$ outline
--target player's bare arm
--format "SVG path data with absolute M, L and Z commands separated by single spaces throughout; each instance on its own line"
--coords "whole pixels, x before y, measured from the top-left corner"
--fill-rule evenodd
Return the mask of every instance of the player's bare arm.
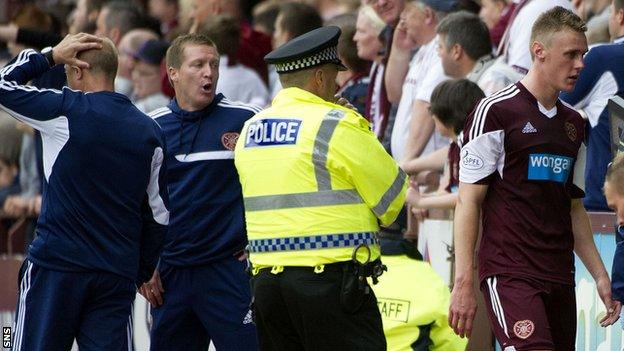
M 476 310 L 476 299 L 474 291 L 474 276 L 473 272 L 474 252 L 478 234 L 481 206 L 487 192 L 488 185 L 473 184 L 460 182 L 454 222 L 455 268 L 455 279 L 450 301 L 449 314 L 449 324 L 457 335 L 471 337 L 472 325 Z

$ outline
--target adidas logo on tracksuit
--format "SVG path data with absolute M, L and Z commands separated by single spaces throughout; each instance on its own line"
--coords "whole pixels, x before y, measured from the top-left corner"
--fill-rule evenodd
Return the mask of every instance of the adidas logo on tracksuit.
M 251 308 L 247 313 L 243 320 L 243 325 L 253 323 L 253 314 Z

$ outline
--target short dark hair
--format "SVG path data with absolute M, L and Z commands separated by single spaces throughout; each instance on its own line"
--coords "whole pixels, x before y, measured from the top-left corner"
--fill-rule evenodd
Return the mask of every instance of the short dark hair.
M 301 3 L 296 3 L 286 3 L 280 6 L 281 26 L 282 30 L 288 32 L 292 38 L 294 38 L 315 29 L 319 28 L 324 24 L 318 12 L 314 7 Z
M 453 13 L 446 16 L 439 24 L 436 29 L 437 33 L 445 36 L 445 44 L 447 48 L 451 48 L 454 44 L 459 44 L 469 57 L 475 61 L 484 56 L 492 53 L 492 46 L 489 31 L 486 25 L 477 15 L 464 11 Z
M 445 126 L 453 129 L 457 135 L 463 130 L 466 118 L 472 111 L 476 105 L 485 95 L 477 84 L 467 79 L 457 79 L 455 80 L 448 80 L 441 83 L 436 86 L 431 95 L 430 102 L 430 112 Z
M 280 11 L 280 4 L 276 3 L 270 3 L 265 5 L 256 13 L 254 8 L 253 23 L 256 25 L 264 27 L 272 36 L 275 30 L 275 22 Z
M 624 0 L 613 0 L 614 7 L 616 11 L 621 9 L 624 8 Z
M 118 28 L 121 36 L 133 29 L 143 27 L 145 23 L 144 16 L 140 8 L 133 3 L 126 1 L 114 0 L 106 3 L 103 7 L 109 11 L 105 19 L 106 27 L 109 31 L 112 28 Z
M 240 26 L 236 20 L 232 17 L 227 15 L 218 15 L 207 18 L 200 32 L 209 37 L 216 46 L 219 53 L 222 54 L 227 55 L 230 60 L 234 60 L 238 52 L 239 46 Z
M 184 51 L 185 45 L 204 45 L 217 48 L 216 47 L 215 43 L 206 35 L 202 33 L 195 33 L 193 34 L 188 34 L 177 37 L 172 43 L 167 51 L 166 56 L 166 63 L 167 67 L 180 68 L 182 63 L 182 58 Z

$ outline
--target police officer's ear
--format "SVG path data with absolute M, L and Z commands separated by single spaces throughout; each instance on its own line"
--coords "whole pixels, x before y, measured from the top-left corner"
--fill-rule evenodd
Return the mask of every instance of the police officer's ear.
M 317 87 L 323 87 L 324 82 L 327 78 L 327 77 L 323 69 L 322 70 L 322 66 L 318 66 L 320 67 L 314 70 L 314 81 Z

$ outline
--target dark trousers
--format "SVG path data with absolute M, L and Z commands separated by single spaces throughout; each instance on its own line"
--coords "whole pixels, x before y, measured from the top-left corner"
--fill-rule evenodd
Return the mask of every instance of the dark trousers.
M 151 331 L 151 351 L 183 350 L 188 351 L 206 351 L 211 340 L 214 344 L 216 349 L 222 351 L 254 351 L 258 349 L 256 329 L 252 322 L 250 307 L 251 295 L 249 283 L 249 277 L 245 271 L 246 262 L 240 262 L 234 257 L 206 265 L 191 267 L 175 267 L 161 261 L 160 275 L 165 292 L 163 305 L 152 310 L 154 324 Z
M 261 350 L 376 350 L 386 350 L 386 343 L 381 318 L 376 299 L 370 287 L 348 291 L 350 268 L 350 263 L 325 265 L 325 271 L 317 274 L 312 267 L 285 267 L 283 272 L 273 275 L 269 269 L 262 269 L 253 279 L 253 287 L 255 320 L 260 340 Z
M 132 325 L 131 312 L 136 290 L 134 281 L 108 272 L 69 272 L 49 270 L 26 259 L 20 273 L 20 284 L 18 306 L 16 313 L 13 340 L 13 351 L 63 351 L 70 350 L 75 337 L 80 351 L 121 350 L 132 350 Z

